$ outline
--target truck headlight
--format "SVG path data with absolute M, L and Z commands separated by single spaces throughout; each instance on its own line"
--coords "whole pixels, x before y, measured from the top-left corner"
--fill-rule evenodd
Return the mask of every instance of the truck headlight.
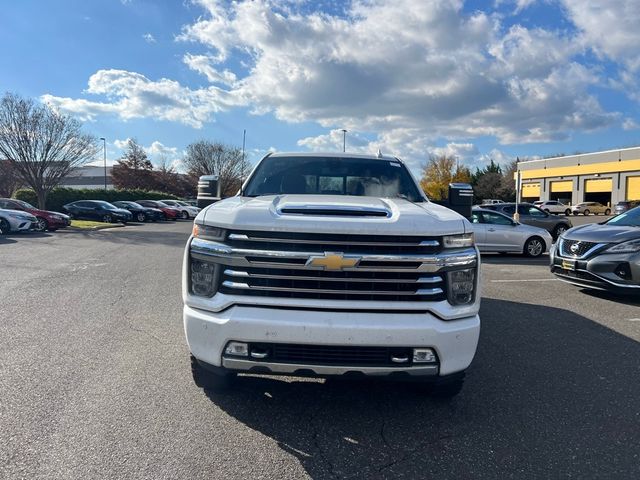
M 218 265 L 213 263 L 206 262 L 192 258 L 190 267 L 191 281 L 191 290 L 194 295 L 205 297 L 212 297 L 217 292 L 218 274 Z
M 476 280 L 476 268 L 469 268 L 471 269 L 457 270 L 447 272 L 447 278 L 448 300 L 451 305 L 462 305 L 471 303 L 474 301 Z
M 473 233 L 464 233 L 466 234 L 452 235 L 443 237 L 443 243 L 445 248 L 455 248 L 470 247 L 474 245 L 474 240 Z
M 213 240 L 224 240 L 226 234 L 226 230 L 218 227 L 207 226 L 199 223 L 194 223 L 192 231 L 192 236 L 199 238 L 203 238 Z

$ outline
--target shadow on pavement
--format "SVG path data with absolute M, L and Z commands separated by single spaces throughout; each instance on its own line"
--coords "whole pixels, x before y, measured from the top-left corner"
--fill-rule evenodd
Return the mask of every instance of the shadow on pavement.
M 86 232 L 86 235 L 94 239 L 106 242 L 118 244 L 149 245 L 161 245 L 185 247 L 191 231 L 190 227 L 187 232 L 181 232 L 162 230 L 162 225 L 159 226 L 160 230 L 150 230 L 141 225 L 131 225 L 123 228 L 107 229 L 98 231 Z
M 281 449 L 295 456 L 312 478 L 638 478 L 640 467 L 637 456 L 640 439 L 640 344 L 575 313 L 561 309 L 484 298 L 481 312 L 483 324 L 479 348 L 462 393 L 448 404 L 418 394 L 410 385 L 382 382 L 358 382 L 300 380 L 289 383 L 274 377 L 240 376 L 233 391 L 224 395 L 209 395 L 213 403 L 234 418 L 278 442 Z
M 616 303 L 621 303 L 626 305 L 635 306 L 640 306 L 640 293 L 636 293 L 635 295 L 622 295 L 604 291 L 596 290 L 582 289 L 581 292 L 592 297 Z M 640 316 L 640 312 L 638 312 L 639 317 Z

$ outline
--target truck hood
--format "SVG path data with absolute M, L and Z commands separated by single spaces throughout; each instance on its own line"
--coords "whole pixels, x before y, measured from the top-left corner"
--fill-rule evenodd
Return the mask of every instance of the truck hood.
M 564 233 L 563 238 L 574 240 L 598 243 L 619 243 L 640 238 L 640 228 L 635 227 L 593 224 L 589 224 L 572 228 Z
M 437 236 L 462 233 L 471 231 L 471 224 L 459 214 L 447 208 L 430 202 L 414 203 L 407 200 L 357 196 L 327 195 L 273 195 L 253 198 L 245 197 L 232 197 L 213 204 L 199 213 L 196 222 L 228 229 L 270 231 L 289 231 L 309 233 L 331 233 L 385 235 L 414 235 Z

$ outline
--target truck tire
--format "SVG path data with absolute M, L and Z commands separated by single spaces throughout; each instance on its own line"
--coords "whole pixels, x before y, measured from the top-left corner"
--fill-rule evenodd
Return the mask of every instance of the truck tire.
M 230 373 L 226 374 L 217 374 L 206 369 L 198 363 L 197 359 L 192 355 L 190 356 L 191 364 L 191 370 L 194 383 L 203 390 L 215 393 L 220 393 L 226 391 L 230 388 L 234 375 Z

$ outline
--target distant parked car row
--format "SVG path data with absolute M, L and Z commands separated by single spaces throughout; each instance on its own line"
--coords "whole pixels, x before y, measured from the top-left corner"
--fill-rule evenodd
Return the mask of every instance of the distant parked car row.
M 72 218 L 94 220 L 110 223 L 116 221 L 125 223 L 130 221 L 145 222 L 149 221 L 185 219 L 195 218 L 200 209 L 183 202 L 172 200 L 146 200 L 109 202 L 97 200 L 80 200 L 64 205 L 64 208 Z
M 126 223 L 131 221 L 142 222 L 166 220 L 187 219 L 195 218 L 200 209 L 185 202 L 173 200 L 160 201 L 154 200 L 124 201 L 118 201 L 111 203 L 99 200 L 79 200 L 62 206 L 68 214 L 38 209 L 26 202 L 16 199 L 0 198 L 0 234 L 32 230 L 41 231 L 52 231 L 69 226 L 72 219 L 92 220 L 109 223 L 118 222 Z
M 4 234 L 12 232 L 31 230 L 45 231 L 46 230 L 53 231 L 70 225 L 70 216 L 56 212 L 42 210 L 34 207 L 30 204 L 21 200 L 2 198 L 0 201 L 0 234 Z

